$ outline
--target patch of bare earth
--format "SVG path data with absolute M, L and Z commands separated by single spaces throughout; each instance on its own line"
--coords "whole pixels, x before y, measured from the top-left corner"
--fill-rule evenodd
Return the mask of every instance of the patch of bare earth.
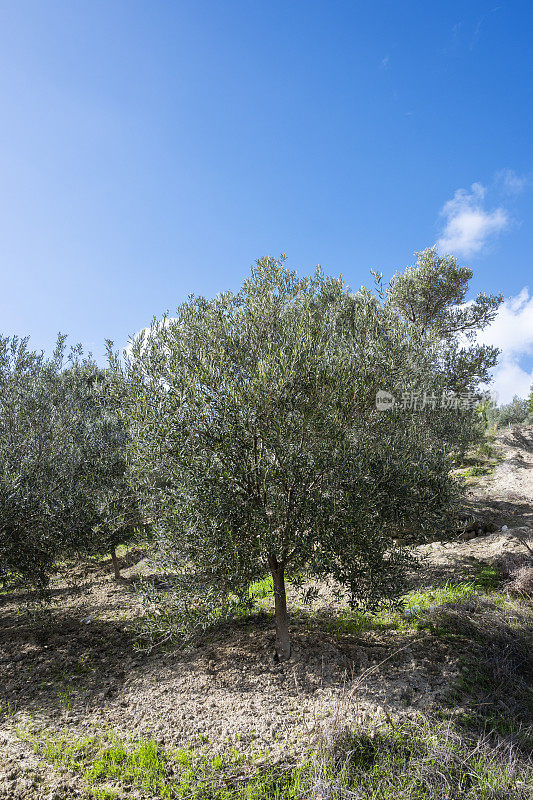
M 491 474 L 477 479 L 467 494 L 468 505 L 471 510 L 491 520 L 499 527 L 507 524 L 509 528 L 524 527 L 533 528 L 533 425 L 505 429 L 496 435 L 495 444 L 500 452 L 502 460 L 496 466 Z
M 376 667 L 361 686 L 353 713 L 370 714 L 405 705 L 404 674 L 408 674 L 413 704 L 424 708 L 445 684 L 446 654 L 428 634 L 366 631 L 356 636 L 328 631 L 319 622 L 307 628 L 304 614 L 296 616 L 293 626 L 293 657 L 287 663 L 276 663 L 273 658 L 274 628 L 272 616 L 264 612 L 220 631 L 207 644 L 185 652 L 179 650 L 145 653 L 136 650 L 128 618 L 117 623 L 115 614 L 120 608 L 131 613 L 132 599 L 128 585 L 118 585 L 107 577 L 98 577 L 76 593 L 63 595 L 41 627 L 10 602 L 1 609 L 0 662 L 2 704 L 38 721 L 43 727 L 57 729 L 67 726 L 74 732 L 88 727 L 111 728 L 126 735 L 143 736 L 153 735 L 164 743 L 184 746 L 206 742 L 215 750 L 234 744 L 243 749 L 269 748 L 275 758 L 287 750 L 302 751 L 310 743 L 317 720 L 333 711 L 335 703 L 365 670 Z M 317 620 L 328 616 L 328 593 L 321 606 L 316 604 Z
M 294 613 L 292 630 L 294 647 L 291 660 L 280 665 L 273 660 L 274 625 L 272 615 L 266 612 L 217 632 L 208 643 L 189 651 L 169 650 L 138 651 L 131 623 L 143 612 L 131 583 L 142 567 L 140 551 L 123 564 L 123 583 L 112 580 L 110 563 L 94 564 L 54 584 L 51 612 L 36 618 L 24 610 L 24 597 L 14 594 L 0 598 L 0 702 L 19 719 L 31 719 L 39 728 L 54 732 L 67 731 L 72 737 L 90 730 L 112 730 L 125 737 L 154 737 L 165 745 L 187 747 L 197 745 L 217 751 L 232 745 L 245 752 L 267 751 L 272 761 L 301 756 L 314 740 L 321 726 L 335 715 L 341 703 L 348 722 L 436 711 L 448 701 L 450 687 L 458 676 L 458 653 L 429 629 L 371 630 L 348 633 L 334 623 L 340 611 L 329 591 L 323 590 L 311 613 Z M 413 584 L 426 585 L 445 579 L 462 580 L 467 567 L 496 561 L 506 554 L 523 552 L 524 525 L 532 520 L 533 440 L 531 431 L 502 440 L 506 458 L 492 477 L 478 487 L 470 499 L 483 504 L 516 502 L 516 514 L 505 512 L 523 527 L 462 541 L 435 543 L 418 548 L 423 570 L 413 577 Z M 34 753 L 13 735 L 13 717 L 5 716 L 0 728 L 0 798 L 79 797 L 82 789 L 74 778 L 66 778 L 59 788 L 55 787 L 48 767 L 40 766 Z

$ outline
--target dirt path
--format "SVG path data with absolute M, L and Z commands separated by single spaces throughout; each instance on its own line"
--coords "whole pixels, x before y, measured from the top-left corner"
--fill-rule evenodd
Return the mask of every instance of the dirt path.
M 498 527 L 506 524 L 510 527 L 526 526 L 533 528 L 533 426 L 509 429 L 497 434 L 495 445 L 500 449 L 503 460 L 497 464 L 492 474 L 479 479 L 473 488 L 468 492 L 467 497 L 473 508 L 490 516 Z

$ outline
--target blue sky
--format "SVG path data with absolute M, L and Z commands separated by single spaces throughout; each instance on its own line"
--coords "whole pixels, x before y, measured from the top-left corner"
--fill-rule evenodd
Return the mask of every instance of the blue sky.
M 524 392 L 533 379 L 533 151 L 533 50 L 530 45 L 533 11 L 531 2 L 411 2 L 251 1 L 178 1 L 0 2 L 0 314 L 2 334 L 30 334 L 35 348 L 50 348 L 59 329 L 102 356 L 106 336 L 121 345 L 155 315 L 171 310 L 191 292 L 208 295 L 239 286 L 257 256 L 286 252 L 291 265 L 306 274 L 319 262 L 328 273 L 342 274 L 354 289 L 370 281 L 369 268 L 380 268 L 387 277 L 413 261 L 413 252 L 438 241 L 476 271 L 472 290 L 503 291 L 509 301 L 491 335 L 506 343 L 496 387 L 505 397 Z

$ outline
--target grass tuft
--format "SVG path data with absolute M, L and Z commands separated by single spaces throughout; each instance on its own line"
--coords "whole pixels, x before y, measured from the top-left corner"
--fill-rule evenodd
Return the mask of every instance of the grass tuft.
M 355 800 L 439 800 L 443 798 L 463 798 L 467 800 L 530 800 L 530 790 L 533 773 L 531 762 L 517 758 L 511 741 L 501 741 L 496 749 L 489 737 L 467 738 L 446 722 L 437 723 L 420 718 L 396 725 L 391 724 L 373 731 L 361 729 L 350 732 L 340 729 L 337 740 L 329 733 L 327 746 L 320 751 L 309 769 L 308 776 L 311 786 L 310 797 L 337 798 L 351 797 Z

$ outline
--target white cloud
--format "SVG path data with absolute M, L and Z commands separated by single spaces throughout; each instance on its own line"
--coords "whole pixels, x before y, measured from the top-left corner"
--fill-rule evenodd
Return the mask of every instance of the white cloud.
M 528 398 L 533 384 L 533 369 L 529 372 L 513 361 L 502 360 L 495 371 L 493 380 L 489 388 L 496 393 L 498 405 L 510 403 L 515 395 L 521 398 Z
M 500 307 L 496 317 L 492 324 L 478 335 L 481 343 L 494 345 L 500 347 L 504 353 L 510 357 L 528 354 L 533 354 L 533 297 L 529 292 L 528 288 L 524 287 L 519 294 L 506 300 Z
M 444 229 L 437 244 L 441 252 L 452 253 L 456 255 L 469 256 L 481 251 L 491 236 L 496 235 L 506 229 L 510 223 L 509 213 L 501 206 L 489 211 L 482 206 L 486 193 L 486 188 L 478 182 L 471 185 L 471 191 L 460 189 L 456 191 L 453 198 L 447 201 L 440 212 L 445 221 Z
M 494 371 L 494 379 L 490 387 L 497 392 L 499 403 L 509 403 L 514 396 L 528 397 L 533 381 L 533 368 L 529 371 L 523 366 L 523 359 L 533 355 L 533 296 L 525 286 L 519 294 L 506 300 L 501 306 L 493 323 L 478 335 L 478 342 L 499 347 L 501 351 L 499 363 Z

